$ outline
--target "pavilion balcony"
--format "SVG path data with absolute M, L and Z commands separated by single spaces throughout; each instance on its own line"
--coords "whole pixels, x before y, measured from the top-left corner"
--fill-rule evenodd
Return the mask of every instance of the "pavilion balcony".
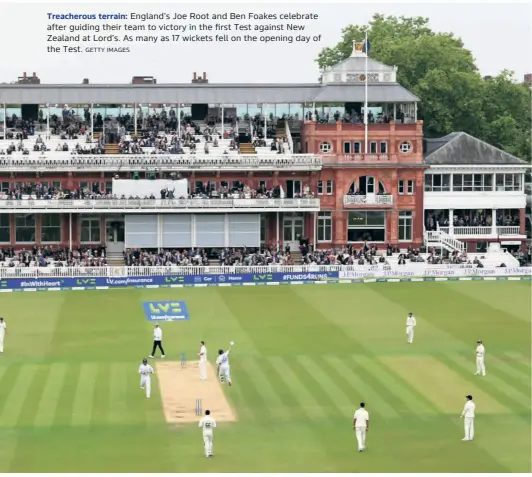
M 369 194 L 367 195 L 345 195 L 343 200 L 344 206 L 348 207 L 355 206 L 365 206 L 369 205 L 388 206 L 392 206 L 394 197 L 388 194 L 384 195 Z
M 496 239 L 500 237 L 521 237 L 520 226 L 457 226 L 455 227 L 439 227 L 439 230 L 451 236 L 463 239 Z
M 273 212 L 277 211 L 290 212 L 314 212 L 320 210 L 320 199 L 300 198 L 302 199 L 98 199 L 76 200 L 57 199 L 47 200 L 0 200 L 0 213 L 60 213 L 103 212 L 160 213 L 217 213 L 240 212 Z
M 310 154 L 262 154 L 248 155 L 234 154 L 230 155 L 216 154 L 173 155 L 134 155 L 130 154 L 122 155 L 71 155 L 65 157 L 64 153 L 47 152 L 41 155 L 14 156 L 6 155 L 0 156 L 0 168 L 7 172 L 41 172 L 104 171 L 111 172 L 122 171 L 157 170 L 182 172 L 199 170 L 204 171 L 253 171 L 268 170 L 305 171 L 322 169 L 322 160 L 318 155 Z

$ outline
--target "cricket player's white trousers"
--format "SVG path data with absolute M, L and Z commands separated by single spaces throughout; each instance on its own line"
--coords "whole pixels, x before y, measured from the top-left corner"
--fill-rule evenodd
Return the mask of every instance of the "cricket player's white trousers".
M 228 365 L 222 365 L 219 370 L 219 375 L 221 383 L 222 382 L 226 382 L 231 385 L 230 366 Z
M 485 376 L 486 372 L 484 361 L 484 358 L 477 358 L 476 361 L 477 369 L 477 373 Z
M 146 391 L 146 397 L 150 399 L 151 391 L 151 378 L 148 374 L 147 376 L 141 376 L 141 378 L 140 387 Z
M 0 352 L 3 352 L 4 350 L 4 336 L 0 336 Z
M 471 418 L 464 418 L 465 439 L 469 440 L 473 440 L 474 436 L 474 418 L 469 417 Z
M 200 377 L 203 381 L 204 380 L 207 378 L 207 361 L 202 359 L 200 359 L 199 367 L 200 371 Z
M 358 450 L 364 450 L 365 448 L 366 432 L 366 428 L 364 427 L 356 427 L 355 431 L 358 444 Z
M 407 335 L 407 339 L 408 343 L 413 343 L 414 333 L 414 327 L 412 326 L 407 326 L 406 333 Z
M 209 434 L 205 433 L 204 432 L 203 437 L 205 452 L 206 457 L 212 456 L 213 454 L 213 434 L 211 433 Z

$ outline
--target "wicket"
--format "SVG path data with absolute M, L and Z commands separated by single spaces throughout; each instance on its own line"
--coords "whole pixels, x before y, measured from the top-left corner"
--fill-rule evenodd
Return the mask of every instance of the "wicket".
M 197 398 L 196 401 L 196 406 L 195 413 L 196 411 L 196 416 L 201 416 L 202 414 L 202 400 L 201 398 Z
M 183 352 L 181 354 L 181 367 L 185 367 L 186 365 L 187 360 L 186 359 L 186 354 L 187 353 Z

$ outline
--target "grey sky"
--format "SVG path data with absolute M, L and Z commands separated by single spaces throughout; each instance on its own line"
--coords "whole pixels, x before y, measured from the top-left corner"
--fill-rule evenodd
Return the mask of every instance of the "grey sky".
M 513 69 L 520 80 L 525 73 L 532 72 L 532 54 L 530 50 L 532 31 L 532 6 L 524 3 L 478 4 L 441 3 L 411 4 L 375 3 L 365 4 L 269 4 L 253 3 L 249 7 L 241 4 L 182 4 L 88 4 L 83 7 L 81 2 L 74 7 L 67 4 L 54 4 L 0 3 L 4 42 L 5 46 L 0 64 L 0 83 L 13 81 L 24 72 L 37 72 L 43 83 L 80 83 L 83 78 L 89 78 L 92 83 L 129 83 L 133 76 L 154 76 L 159 83 L 190 82 L 193 71 L 207 72 L 210 81 L 214 83 L 257 82 L 315 82 L 320 74 L 314 60 L 322 47 L 334 45 L 341 38 L 341 29 L 350 23 L 365 24 L 375 12 L 397 16 L 429 16 L 431 27 L 437 31 L 451 31 L 464 40 L 465 46 L 472 51 L 482 75 L 496 74 L 503 69 Z M 186 45 L 181 43 L 133 44 L 132 53 L 74 54 L 47 54 L 45 48 L 47 12 L 66 13 L 121 12 L 125 13 L 182 12 L 199 12 L 222 13 L 226 11 L 280 13 L 287 12 L 318 13 L 320 20 L 306 23 L 305 35 L 322 35 L 321 43 L 301 44 L 249 44 L 213 43 Z M 288 34 L 282 31 L 268 34 Z

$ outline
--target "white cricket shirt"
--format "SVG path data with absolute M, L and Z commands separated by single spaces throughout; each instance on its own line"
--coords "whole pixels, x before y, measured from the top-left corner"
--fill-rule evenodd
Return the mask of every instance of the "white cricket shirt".
M 206 346 L 202 345 L 200 348 L 200 361 L 206 361 L 207 359 L 207 351 Z
M 475 416 L 475 403 L 472 401 L 467 401 L 464 407 L 464 409 L 462 413 L 462 416 L 466 418 L 474 418 Z
M 476 354 L 477 358 L 484 358 L 485 350 L 484 346 L 481 344 L 477 346 L 476 350 Z
M 407 327 L 411 327 L 416 326 L 416 321 L 415 317 L 411 316 L 408 316 L 406 321 L 406 325 Z
M 206 435 L 212 435 L 213 433 L 213 429 L 216 428 L 216 422 L 210 415 L 202 418 L 199 422 L 199 423 L 198 427 L 202 428 L 203 434 Z
M 154 371 L 150 364 L 146 365 L 142 364 L 139 367 L 139 374 L 141 374 L 143 376 L 149 376 L 154 373 Z
M 0 324 L 0 336 L 2 339 L 5 335 L 5 331 L 7 327 L 6 323 L 5 321 Z
M 229 354 L 229 350 L 221 355 L 219 355 L 216 361 L 216 364 L 222 366 L 229 366 L 229 360 L 228 356 Z
M 361 408 L 354 412 L 354 419 L 356 420 L 355 425 L 356 428 L 365 428 L 367 427 L 367 423 L 369 420 L 369 414 L 366 410 L 365 408 Z
M 154 329 L 154 341 L 162 341 L 162 329 L 159 327 L 155 328 Z

